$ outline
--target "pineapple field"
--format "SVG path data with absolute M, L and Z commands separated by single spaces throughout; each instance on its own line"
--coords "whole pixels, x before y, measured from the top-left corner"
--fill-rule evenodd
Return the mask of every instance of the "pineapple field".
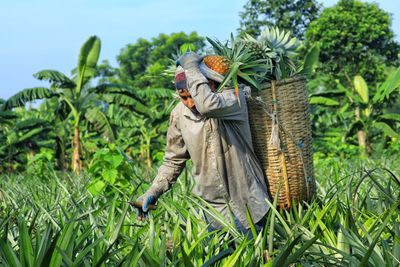
M 400 46 L 391 27 L 391 16 L 377 4 L 355 0 L 340 0 L 332 7 L 324 8 L 315 1 L 284 1 L 278 5 L 272 1 L 247 1 L 240 15 L 240 28 L 223 39 L 180 32 L 159 35 L 150 39 L 140 38 L 122 48 L 116 58 L 116 68 L 107 60 L 101 61 L 102 38 L 92 34 L 81 46 L 73 69 L 68 74 L 47 67 L 32 74 L 40 86 L 19 89 L 14 95 L 0 100 L 0 266 L 24 267 L 43 266 L 188 266 L 196 267 L 277 266 L 400 266 Z M 210 90 L 215 95 L 231 89 L 232 99 L 241 108 L 246 106 L 254 153 L 262 170 L 270 200 L 264 199 L 269 208 L 263 228 L 259 232 L 246 205 L 246 217 L 250 227 L 246 235 L 238 228 L 232 211 L 230 221 L 206 201 L 192 193 L 195 186 L 194 162 L 188 160 L 175 184 L 153 204 L 144 221 L 135 206 L 142 205 L 140 197 L 149 190 L 167 153 L 167 132 L 173 120 L 172 111 L 183 98 L 175 88 L 177 64 L 182 55 L 194 52 L 200 56 L 199 71 L 212 73 L 217 79 Z M 211 218 L 223 228 L 216 230 L 211 228 L 207 218 Z
M 189 173 L 180 178 L 172 191 L 163 197 L 146 222 L 137 222 L 134 210 L 127 202 L 138 193 L 135 189 L 140 180 L 128 181 L 130 190 L 113 190 L 110 196 L 103 194 L 93 197 L 86 188 L 90 181 L 88 176 L 63 175 L 50 171 L 47 177 L 16 175 L 3 176 L 1 182 L 1 224 L 0 262 L 2 266 L 287 266 L 291 265 L 300 266 L 398 266 L 400 249 L 399 236 L 399 181 L 395 174 L 400 171 L 396 160 L 384 159 L 377 161 L 361 161 L 333 160 L 316 162 L 319 192 L 315 200 L 306 206 L 299 205 L 283 212 L 276 209 L 276 203 L 272 203 L 265 229 L 255 238 L 250 240 L 216 214 L 212 214 L 226 226 L 222 231 L 208 232 L 201 211 L 204 207 L 204 202 L 189 195 L 192 186 Z

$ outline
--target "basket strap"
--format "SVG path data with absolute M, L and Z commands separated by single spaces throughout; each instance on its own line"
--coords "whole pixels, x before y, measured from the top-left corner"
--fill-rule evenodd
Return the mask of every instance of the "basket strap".
M 272 93 L 273 107 L 273 112 L 274 118 L 271 131 L 271 137 L 270 142 L 273 141 L 272 145 L 276 147 L 278 150 L 280 161 L 282 174 L 284 181 L 285 188 L 285 192 L 287 203 L 288 208 L 290 208 L 291 202 L 289 183 L 288 179 L 287 168 L 284 153 L 280 145 L 279 133 L 278 110 L 278 106 L 276 94 L 276 81 L 272 79 L 271 84 Z

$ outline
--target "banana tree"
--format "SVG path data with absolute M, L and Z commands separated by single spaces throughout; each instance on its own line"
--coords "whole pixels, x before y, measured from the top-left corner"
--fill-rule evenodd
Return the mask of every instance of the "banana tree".
M 374 132 L 378 131 L 382 132 L 394 141 L 398 141 L 399 136 L 398 132 L 398 123 L 400 123 L 400 113 L 390 113 L 382 110 L 383 105 L 389 100 L 400 87 L 400 67 L 390 73 L 386 80 L 379 86 L 372 93 L 364 79 L 360 75 L 355 76 L 351 82 L 352 88 L 347 88 L 338 82 L 338 91 L 332 92 L 317 93 L 312 95 L 310 99 L 310 104 L 318 104 L 326 106 L 334 106 L 338 107 L 336 116 L 342 117 L 342 121 L 349 119 L 352 121 L 347 129 L 346 137 L 356 136 L 361 155 L 366 156 L 370 156 L 372 151 L 371 142 Z
M 78 174 L 82 167 L 81 157 L 80 134 L 80 126 L 82 120 L 91 122 L 107 140 L 112 140 L 114 136 L 113 130 L 110 126 L 105 115 L 101 108 L 102 103 L 98 101 L 98 92 L 89 84 L 96 76 L 97 72 L 96 68 L 100 53 L 101 45 L 100 39 L 96 36 L 92 36 L 82 45 L 78 60 L 78 65 L 75 72 L 71 78 L 56 70 L 43 70 L 33 75 L 38 79 L 50 82 L 50 88 L 40 87 L 25 89 L 8 99 L 3 105 L 5 109 L 11 109 L 18 106 L 23 106 L 27 102 L 39 99 L 47 99 L 52 98 L 57 100 L 58 104 L 56 115 L 61 116 L 64 123 L 72 122 L 73 133 L 72 142 L 72 170 Z
M 104 101 L 110 104 L 107 113 L 111 123 L 118 129 L 118 136 L 116 143 L 131 156 L 136 157 L 140 161 L 144 161 L 146 167 L 151 167 L 153 163 L 153 158 L 163 150 L 165 145 L 165 136 L 168 125 L 168 118 L 173 107 L 175 106 L 177 99 L 173 99 L 174 91 L 166 88 L 149 88 L 142 90 L 136 90 L 125 88 L 114 88 L 110 89 L 103 96 Z M 145 100 L 146 106 L 137 99 Z
M 52 147 L 54 142 L 54 135 L 52 135 L 52 127 L 48 120 L 32 118 L 30 119 L 26 119 L 4 128 L 0 133 L 0 170 L 13 171 L 19 166 L 25 165 L 27 158 L 32 157 L 42 147 Z

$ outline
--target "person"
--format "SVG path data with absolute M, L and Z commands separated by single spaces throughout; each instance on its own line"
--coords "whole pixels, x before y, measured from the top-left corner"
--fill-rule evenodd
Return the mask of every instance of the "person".
M 170 189 L 183 169 L 187 160 L 191 159 L 193 164 L 193 174 L 195 182 L 193 193 L 199 196 L 225 217 L 229 223 L 233 215 L 236 228 L 244 233 L 248 233 L 250 226 L 246 213 L 246 206 L 259 232 L 269 208 L 265 199 L 269 199 L 262 169 L 254 153 L 252 143 L 244 91 L 242 85 L 239 90 L 240 104 L 233 88 L 227 88 L 217 93 L 215 89 L 224 77 L 206 66 L 199 55 L 193 52 L 188 52 L 179 58 L 175 75 L 175 85 L 181 101 L 176 106 L 171 113 L 169 128 L 167 134 L 167 144 L 163 161 L 151 186 L 137 201 L 143 201 L 143 207 L 137 210 L 140 219 L 146 218 L 149 204 L 154 204 L 161 195 Z M 209 215 L 205 214 L 210 230 L 223 228 L 220 224 Z

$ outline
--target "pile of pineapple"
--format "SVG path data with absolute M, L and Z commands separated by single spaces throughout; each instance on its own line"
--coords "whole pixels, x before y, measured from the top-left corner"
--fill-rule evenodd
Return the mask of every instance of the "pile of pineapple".
M 206 56 L 203 60 L 208 67 L 221 74 L 225 75 L 225 80 L 220 84 L 220 89 L 224 87 L 231 80 L 237 91 L 238 79 L 239 79 L 257 89 L 261 90 L 261 85 L 266 82 L 273 80 L 279 80 L 291 77 L 296 74 L 299 70 L 294 61 L 295 52 L 298 47 L 297 39 L 292 37 L 289 31 L 280 30 L 276 27 L 266 27 L 257 39 L 247 34 L 242 37 L 235 38 L 231 34 L 231 41 L 224 44 L 217 40 L 207 39 L 213 47 L 216 55 L 212 55 Z

